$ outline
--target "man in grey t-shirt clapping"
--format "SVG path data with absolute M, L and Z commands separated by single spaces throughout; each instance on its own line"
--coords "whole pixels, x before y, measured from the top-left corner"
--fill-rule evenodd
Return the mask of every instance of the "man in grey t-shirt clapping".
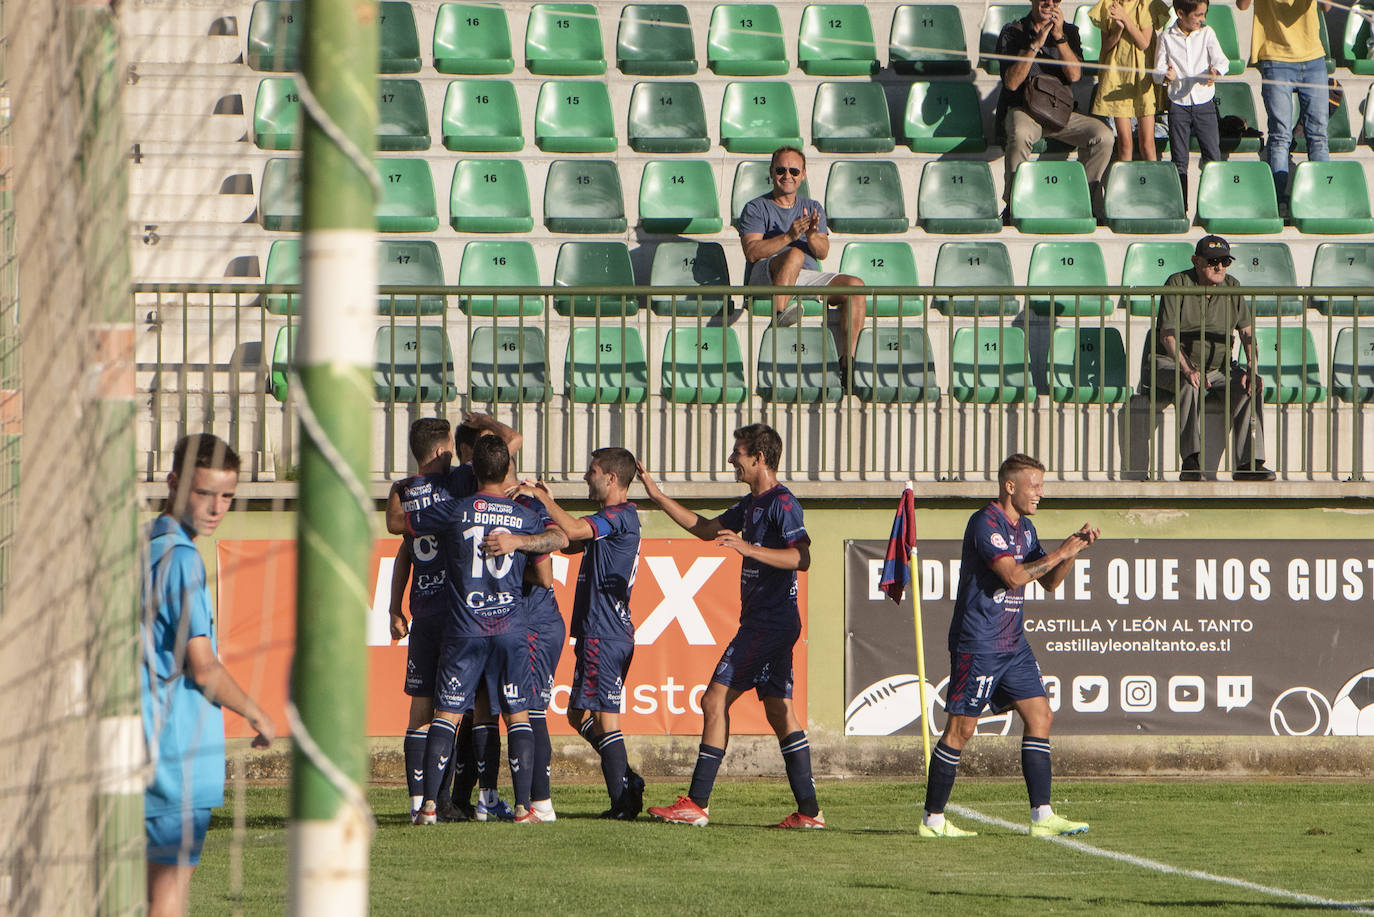
M 746 283 L 756 285 L 857 287 L 864 282 L 855 276 L 820 270 L 820 262 L 830 253 L 830 242 L 824 210 L 819 202 L 797 194 L 806 176 L 805 156 L 795 147 L 785 146 L 773 152 L 770 171 L 773 190 L 746 203 L 741 212 L 738 225 L 747 266 Z M 853 357 L 859 332 L 865 319 L 865 296 L 859 292 L 834 294 L 828 298 L 829 305 L 846 307 L 842 317 L 845 334 L 844 365 Z M 796 323 L 801 315 L 801 304 L 784 295 L 774 296 L 775 325 L 788 326 Z

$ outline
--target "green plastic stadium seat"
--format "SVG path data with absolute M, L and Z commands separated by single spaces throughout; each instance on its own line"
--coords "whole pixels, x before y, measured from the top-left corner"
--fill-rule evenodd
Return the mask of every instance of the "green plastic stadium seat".
M 494 4 L 449 2 L 441 4 L 437 12 L 433 40 L 434 67 L 438 72 L 449 74 L 507 74 L 513 71 L 514 65 L 511 36 L 506 14 L 502 7 Z
M 533 74 L 582 76 L 603 74 L 606 70 L 602 36 L 597 10 L 593 4 L 573 3 L 535 3 L 530 9 L 526 29 L 525 59 L 527 69 Z
M 1231 253 L 1235 261 L 1228 273 L 1237 278 L 1244 288 L 1263 286 L 1282 286 L 1295 287 L 1298 283 L 1292 255 L 1287 244 L 1278 242 L 1236 242 L 1231 244 Z M 1255 295 L 1251 301 L 1253 314 L 1257 316 L 1300 315 L 1306 306 L 1301 296 Z
M 883 85 L 873 82 L 825 82 L 817 85 L 812 112 L 812 142 L 818 150 L 829 153 L 890 152 L 895 144 Z
M 758 81 L 744 82 L 737 81 L 727 84 L 723 97 L 720 121 L 721 144 L 729 152 L 771 155 L 779 146 L 788 145 L 801 148 L 802 141 L 795 100 L 791 85 L 785 82 Z
M 1330 37 L 1325 15 L 1318 16 L 1319 32 L 1320 41 L 1324 51 L 1326 68 L 1328 75 L 1333 74 L 1336 66 L 1336 62 L 1332 53 Z
M 518 152 L 524 148 L 521 116 L 514 84 L 504 80 L 457 80 L 450 83 L 446 91 L 441 124 L 443 143 L 447 150 L 459 152 Z
M 1374 218 L 1371 214 L 1369 193 L 1362 163 L 1357 161 L 1323 162 L 1303 161 L 1292 172 L 1290 210 L 1292 223 L 1300 232 L 1333 235 L 1353 235 L 1374 232 Z
M 939 247 L 933 281 L 933 286 L 950 288 L 989 287 L 1011 287 L 1015 285 L 1009 254 L 1004 242 L 945 242 Z M 1020 309 L 1019 299 L 1014 296 L 968 295 L 951 294 L 932 296 L 931 306 L 943 314 L 950 317 L 1015 315 Z
M 1321 243 L 1315 252 L 1310 282 L 1311 286 L 1374 287 L 1374 243 L 1336 243 Z M 1324 314 L 1333 316 L 1374 315 L 1374 295 L 1366 296 L 1314 296 L 1309 299 L 1309 306 Z
M 497 287 L 514 286 L 537 287 L 540 281 L 534 249 L 529 241 L 483 241 L 469 242 L 465 245 L 460 265 L 458 282 L 461 287 Z M 493 316 L 538 315 L 543 311 L 540 296 L 496 295 L 460 295 L 458 305 L 465 314 L 477 316 Z
M 533 228 L 529 191 L 523 165 L 519 160 L 458 160 L 454 167 L 449 204 L 449 223 L 455 231 L 481 233 L 508 232 L 530 232 Z
M 1357 134 L 1352 130 L 1349 100 L 1343 92 L 1340 101 L 1335 111 L 1328 110 L 1328 148 L 1330 153 L 1344 153 L 1353 152 L 1358 144 Z M 1292 152 L 1305 154 L 1307 150 L 1306 136 L 1300 133 L 1294 137 L 1290 148 Z M 1295 126 L 1301 127 L 1301 107 L 1297 93 L 1294 92 L 1292 99 Z
M 452 353 L 446 332 L 442 327 L 397 324 L 378 327 L 375 339 L 374 394 L 377 402 L 420 403 L 450 402 L 457 397 L 456 377 Z
M 1266 123 L 1260 119 L 1257 113 L 1253 92 L 1249 84 L 1244 82 L 1219 82 L 1215 84 L 1215 97 L 1219 118 L 1234 116 L 1241 118 L 1248 127 L 1260 131 L 1264 130 Z M 1258 153 L 1261 147 L 1262 136 L 1238 137 L 1221 136 L 1218 142 L 1223 154 L 1236 153 Z M 1196 137 L 1190 140 L 1190 150 L 1195 153 L 1200 151 Z
M 473 401 L 485 403 L 525 403 L 546 401 L 549 394 L 547 344 L 540 328 L 509 326 L 480 326 L 474 330 L 469 349 L 469 393 Z
M 987 148 L 978 92 L 975 84 L 956 82 L 915 82 L 910 86 L 903 122 L 903 142 L 914 151 L 923 153 L 982 152 Z
M 1366 96 L 1363 106 L 1364 115 L 1363 128 L 1363 141 L 1369 144 L 1374 144 L 1374 104 L 1370 104 L 1374 99 L 1374 84 L 1371 84 L 1369 92 Z
M 1179 233 L 1188 231 L 1190 225 L 1178 173 L 1172 162 L 1133 161 L 1116 163 L 1110 168 L 1105 187 L 1105 214 L 1107 223 L 1113 232 L 1128 234 Z
M 379 241 L 378 285 L 383 286 L 410 286 L 441 287 L 445 285 L 443 266 L 437 244 L 430 240 L 400 240 L 384 239 Z M 405 295 L 399 292 L 393 295 L 378 293 L 378 313 L 389 315 L 441 315 L 445 310 L 445 297 L 441 294 Z
M 1108 282 L 1105 260 L 1098 244 L 1094 242 L 1039 242 L 1032 248 L 1027 279 L 1029 307 L 1037 314 L 1096 316 L 1112 313 L 1116 301 L 1108 296 L 1087 294 L 1079 295 L 1061 292 L 1062 287 L 1105 286 Z
M 740 344 L 734 331 L 728 327 L 679 324 L 668 331 L 662 358 L 661 395 L 667 401 L 680 404 L 708 404 L 741 403 L 747 395 L 747 384 Z
M 1262 161 L 1223 161 L 1209 163 L 1203 168 L 1197 196 L 1197 213 L 1199 221 L 1208 232 L 1224 235 L 1277 233 L 1283 229 L 1283 220 L 1279 217 L 1274 182 L 1268 165 Z
M 905 75 L 965 74 L 971 70 L 965 42 L 963 25 L 958 6 L 951 4 L 903 4 L 896 7 L 891 24 L 889 43 L 889 64 L 897 73 Z
M 1036 160 L 1021 163 L 1015 172 L 1010 202 L 1012 222 L 1021 232 L 1045 234 L 1093 233 L 1097 225 L 1092 210 L 1088 186 L 1083 166 L 1077 161 Z
M 275 337 L 267 388 L 276 401 L 285 403 L 289 397 L 289 381 L 290 367 L 294 361 L 296 340 L 299 334 L 299 326 L 289 325 L 279 328 Z
M 627 228 L 621 184 L 616 163 L 608 160 L 560 160 L 550 163 L 544 191 L 544 222 L 549 231 L 564 233 L 619 233 Z
M 915 286 L 919 284 L 917 268 L 912 246 L 905 242 L 855 242 L 846 242 L 841 255 L 839 273 L 860 277 L 868 286 Z M 924 296 L 870 295 L 867 299 L 867 315 L 888 317 L 897 315 L 918 316 L 925 311 Z
M 985 9 L 984 17 L 980 28 L 979 51 L 980 56 L 979 65 L 985 72 L 995 75 L 1000 74 L 1000 61 L 986 56 L 995 52 L 999 36 L 1002 30 L 1008 23 L 1023 18 L 1029 14 L 1029 6 L 1025 4 L 988 4 Z
M 399 79 L 379 79 L 378 83 L 379 117 L 376 139 L 378 149 L 382 151 L 426 151 L 430 145 L 429 124 L 422 87 L 418 81 Z M 299 150 L 302 142 L 300 102 L 294 78 L 286 77 L 264 78 L 259 85 L 254 108 L 254 133 L 256 146 L 268 150 Z
M 803 9 L 798 42 L 798 65 L 808 75 L 833 76 L 861 76 L 874 74 L 879 70 L 871 19 L 867 6 L 860 4 L 810 4 Z
M 722 227 L 716 180 L 711 164 L 704 160 L 673 160 L 669 161 L 652 161 L 645 164 L 640 185 L 639 202 L 639 220 L 644 230 L 653 233 L 717 233 Z
M 1058 327 L 1053 330 L 1050 349 L 1050 386 L 1052 400 L 1062 403 L 1122 403 L 1131 395 L 1124 347 L 1119 330 L 1114 327 Z
M 987 162 L 978 160 L 931 160 L 923 165 L 918 196 L 918 221 L 927 233 L 999 233 L 1002 228 L 998 199 L 990 166 Z
M 300 71 L 300 51 L 305 33 L 304 12 L 305 4 L 296 0 L 256 0 L 251 14 L 245 59 L 249 67 L 257 71 L 291 72 Z M 378 20 L 379 34 L 379 73 L 401 73 L 418 72 L 421 68 L 420 50 L 413 9 L 404 0 L 383 0 L 380 5 Z
M 1161 287 L 1171 274 L 1191 268 L 1191 258 L 1195 250 L 1193 243 L 1181 241 L 1171 242 L 1132 242 L 1127 246 L 1122 267 L 1121 286 Z M 1152 316 L 1156 314 L 1158 296 L 1140 295 L 1122 295 L 1119 306 L 1127 308 L 1131 316 Z
M 1036 398 L 1036 389 L 1027 365 L 1025 332 L 1019 327 L 984 324 L 976 326 L 960 328 L 955 331 L 951 353 L 951 390 L 956 401 L 963 403 L 1020 403 L 1032 401 Z
M 650 269 L 650 285 L 674 287 L 707 286 L 729 286 L 730 280 L 727 259 L 723 248 L 719 242 L 680 241 L 659 243 L 655 249 Z M 669 316 L 718 315 L 726 306 L 727 298 L 722 295 L 679 295 L 660 294 L 649 296 L 649 306 L 655 314 Z
M 293 285 L 301 283 L 300 257 L 300 239 L 284 239 L 271 242 L 264 274 L 264 283 L 270 285 Z M 271 315 L 300 314 L 301 293 L 268 293 L 263 296 L 263 306 Z
M 624 242 L 605 242 L 584 241 L 563 243 L 558 250 L 553 279 L 554 287 L 630 287 L 634 285 L 634 275 L 628 250 Z M 554 296 L 553 304 L 556 312 L 564 316 L 625 316 L 635 314 L 639 308 L 638 298 L 630 295 L 600 294 Z
M 901 233 L 909 228 L 905 207 L 905 199 L 896 163 L 883 160 L 832 162 L 827 179 L 825 208 L 828 225 L 832 231 L 859 233 Z
M 376 208 L 377 230 L 381 232 L 433 232 L 439 225 L 432 174 L 428 162 L 423 159 L 388 158 L 377 161 L 383 195 Z M 260 190 L 259 215 L 263 229 L 281 231 L 299 231 L 302 227 L 300 159 L 272 158 L 265 164 Z
M 679 4 L 628 4 L 622 9 L 617 38 L 617 66 L 623 73 L 633 75 L 691 75 L 698 70 L 690 18 L 686 7 Z
M 619 145 L 615 135 L 610 99 L 606 83 L 592 80 L 580 81 L 553 80 L 542 83 L 536 107 L 534 135 L 536 144 L 544 152 L 614 153 Z
M 731 4 L 718 4 L 713 10 L 708 31 L 708 65 L 714 73 L 724 76 L 779 76 L 789 73 L 790 65 L 786 57 L 781 20 L 776 7 L 770 4 Z
M 1080 40 L 1083 53 L 1083 60 L 1090 63 L 1095 63 L 1100 60 L 1102 40 L 1101 32 L 1097 25 L 1092 21 L 1090 14 L 1094 4 L 1090 2 L 1084 2 L 1077 7 L 1072 18 L 1072 23 L 1080 30 Z
M 1365 403 L 1374 401 L 1374 326 L 1342 328 L 1337 335 L 1333 349 L 1331 383 L 1332 394 L 1341 401 L 1348 403 Z
M 843 393 L 838 363 L 838 350 L 827 327 L 796 325 L 782 328 L 770 327 L 764 331 L 757 356 L 757 395 L 765 401 L 775 403 L 807 404 L 839 401 Z
M 1254 330 L 1260 376 L 1264 381 L 1264 402 L 1268 404 L 1314 404 L 1325 400 L 1326 389 L 1322 382 L 1322 374 L 1319 356 L 1310 329 L 1302 326 L 1290 326 L 1278 327 L 1257 325 Z
M 853 393 L 865 402 L 888 403 L 912 403 L 937 401 L 940 393 L 930 344 L 925 331 L 919 328 L 867 327 L 860 331 L 854 358 L 852 382 Z
M 1336 63 L 1347 68 L 1357 75 L 1374 75 L 1374 61 L 1369 58 L 1368 48 L 1370 36 L 1370 24 L 1368 18 L 1352 13 L 1346 17 L 1346 24 L 1340 47 L 1336 51 Z
M 1231 6 L 1218 3 L 1209 5 L 1206 16 L 1206 24 L 1212 28 L 1216 35 L 1221 48 L 1228 60 L 1227 75 L 1235 75 L 1243 73 L 1246 67 L 1248 54 L 1242 54 L 1235 17 L 1235 9 Z
M 599 323 L 595 325 L 574 327 L 568 343 L 565 362 L 565 382 L 567 395 L 574 403 L 639 403 L 645 399 L 648 389 L 648 371 L 642 339 L 637 328 Z
M 637 153 L 706 153 L 711 147 L 702 95 L 696 82 L 642 82 L 635 85 L 631 94 L 627 124 L 628 145 Z
M 730 214 L 732 225 L 736 225 L 743 206 L 750 200 L 771 191 L 770 163 L 766 161 L 741 161 L 736 168 L 732 189 Z M 803 197 L 812 197 L 808 179 L 804 179 L 797 193 Z

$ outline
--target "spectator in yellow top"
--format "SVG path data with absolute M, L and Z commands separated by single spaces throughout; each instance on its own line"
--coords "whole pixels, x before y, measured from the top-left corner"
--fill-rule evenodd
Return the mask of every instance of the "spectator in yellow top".
M 1169 6 L 1161 0 L 1099 0 L 1088 14 L 1103 35 L 1099 62 L 1107 67 L 1098 73 L 1098 83 L 1092 107 L 1093 114 L 1112 117 L 1116 134 L 1116 153 L 1119 161 L 1133 160 L 1132 119 L 1136 120 L 1137 140 L 1141 160 L 1152 161 L 1157 159 L 1154 137 L 1155 116 L 1161 109 L 1160 93 L 1151 77 L 1156 55 L 1156 32 L 1169 21 Z

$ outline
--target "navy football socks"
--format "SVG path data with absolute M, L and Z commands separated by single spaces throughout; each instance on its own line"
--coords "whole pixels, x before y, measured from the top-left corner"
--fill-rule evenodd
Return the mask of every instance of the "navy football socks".
M 425 800 L 437 801 L 438 796 L 444 773 L 454 752 L 455 724 L 436 717 L 429 726 L 425 749 L 424 772 L 422 795 Z
M 533 731 L 529 723 L 508 723 L 507 732 L 509 763 L 516 806 L 522 806 L 528 809 L 531 801 L 531 787 L 533 772 L 533 754 L 534 744 Z
M 408 793 L 412 798 L 423 797 L 423 789 L 427 736 L 425 730 L 407 730 L 403 743 L 403 753 Z
M 473 738 L 478 784 L 482 790 L 495 790 L 497 783 L 497 772 L 499 765 L 499 727 L 493 722 L 492 724 L 475 724 L 473 731 Z M 493 754 L 490 740 L 493 734 L 497 737 L 497 744 Z
M 724 753 L 725 749 L 703 744 L 699 744 L 699 754 L 693 773 L 688 794 L 692 801 L 702 808 L 706 808 Z
M 928 772 L 926 796 L 924 808 L 925 813 L 938 814 L 944 812 L 954 784 L 961 755 L 961 750 L 957 750 L 942 742 L 937 742 L 931 758 Z
M 533 767 L 531 789 L 531 798 L 537 800 L 546 800 L 551 798 L 550 774 L 552 751 L 545 710 L 530 710 L 529 715 L 533 736 Z
M 813 818 L 819 814 L 812 771 L 809 744 L 805 731 L 798 730 L 780 740 L 780 746 L 789 783 L 797 803 L 797 812 Z
M 1021 747 L 1021 766 L 1032 808 L 1051 803 L 1052 770 L 1049 738 L 1023 736 Z
M 458 731 L 454 759 L 450 769 L 453 779 L 452 800 L 455 805 L 470 806 L 473 791 L 477 782 L 477 766 L 473 735 L 474 723 L 471 713 L 463 716 L 461 725 Z
M 626 771 L 628 767 L 628 761 L 621 730 L 617 730 L 601 734 L 597 748 L 601 759 L 601 767 L 609 798 L 613 806 L 619 803 L 624 792 Z

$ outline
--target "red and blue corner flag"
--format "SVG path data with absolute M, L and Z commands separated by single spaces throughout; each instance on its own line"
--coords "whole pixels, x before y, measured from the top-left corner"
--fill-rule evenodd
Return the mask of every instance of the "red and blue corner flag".
M 888 543 L 879 585 L 891 600 L 901 603 L 905 588 L 913 579 L 909 560 L 916 549 L 916 534 L 914 492 L 909 483 L 901 496 Z

